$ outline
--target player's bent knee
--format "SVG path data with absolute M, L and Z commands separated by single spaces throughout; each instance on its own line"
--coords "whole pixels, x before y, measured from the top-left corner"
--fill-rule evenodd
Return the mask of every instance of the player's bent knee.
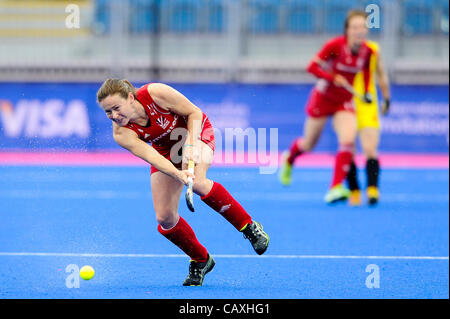
M 302 141 L 301 145 L 301 149 L 305 152 L 309 152 L 312 151 L 315 146 L 316 143 L 314 142 Z
M 195 193 L 200 196 L 204 196 L 208 194 L 211 191 L 213 183 L 210 180 L 206 179 L 196 179 L 194 183 L 193 188 L 194 193 Z
M 310 152 L 313 148 L 312 146 L 305 143 L 304 145 L 303 143 L 302 150 L 305 152 Z
M 178 213 L 170 212 L 171 211 L 167 211 L 165 212 L 157 213 L 156 215 L 156 219 L 158 223 L 159 224 L 165 229 L 169 229 L 175 226 L 178 220 Z

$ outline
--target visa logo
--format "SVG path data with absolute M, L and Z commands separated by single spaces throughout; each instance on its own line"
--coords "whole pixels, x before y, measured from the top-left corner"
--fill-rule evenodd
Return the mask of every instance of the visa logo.
M 5 100 L 0 101 L 0 113 L 1 125 L 0 129 L 6 137 L 13 138 L 27 137 L 28 138 L 46 138 L 69 137 L 74 136 L 82 138 L 87 138 L 90 134 L 90 128 L 87 108 L 84 102 L 80 100 L 75 100 L 69 101 L 66 106 L 65 101 L 58 99 L 45 100 L 47 101 L 33 100 L 19 100 L 14 108 L 10 101 Z

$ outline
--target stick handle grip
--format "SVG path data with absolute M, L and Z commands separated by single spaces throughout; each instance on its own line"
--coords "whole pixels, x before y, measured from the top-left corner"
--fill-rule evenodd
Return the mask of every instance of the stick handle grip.
M 194 172 L 195 162 L 193 160 L 189 160 L 188 165 L 188 169 L 189 173 L 194 174 Z M 187 186 L 192 187 L 193 181 L 192 177 L 189 177 L 188 180 L 189 185 Z

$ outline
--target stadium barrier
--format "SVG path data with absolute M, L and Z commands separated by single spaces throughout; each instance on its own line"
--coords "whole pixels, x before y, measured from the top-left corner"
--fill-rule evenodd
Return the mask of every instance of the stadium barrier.
M 113 140 L 111 134 L 111 123 L 96 102 L 96 92 L 101 83 L 88 83 L 80 84 L 72 83 L 56 84 L 46 83 L 10 84 L 2 83 L 0 87 L 0 151 L 80 151 L 85 152 L 105 150 L 120 150 Z M 238 142 L 236 136 L 245 140 L 246 146 L 253 139 L 264 138 L 264 146 L 268 151 L 271 146 L 270 135 L 276 135 L 279 151 L 284 150 L 295 137 L 302 134 L 302 128 L 305 117 L 304 106 L 310 92 L 311 85 L 233 85 L 211 84 L 172 84 L 208 114 L 223 147 L 229 145 L 226 139 L 235 139 L 234 151 Z M 382 134 L 381 151 L 386 152 L 429 153 L 449 153 L 449 86 L 393 86 L 393 103 L 391 113 L 382 119 Z M 316 151 L 333 152 L 336 148 L 335 135 L 328 124 Z

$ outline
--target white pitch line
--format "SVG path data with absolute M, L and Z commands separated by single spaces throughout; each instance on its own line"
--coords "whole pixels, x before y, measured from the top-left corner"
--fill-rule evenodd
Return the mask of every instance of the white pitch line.
M 449 260 L 449 256 L 368 256 L 346 255 L 264 255 L 260 256 L 254 255 L 224 254 L 213 254 L 212 256 L 219 258 L 237 259 L 242 258 L 249 258 L 282 259 L 374 259 L 397 260 Z M 0 256 L 21 256 L 58 257 L 93 257 L 116 258 L 189 258 L 185 255 L 179 254 L 112 254 L 90 253 L 42 253 L 20 252 L 0 252 Z

